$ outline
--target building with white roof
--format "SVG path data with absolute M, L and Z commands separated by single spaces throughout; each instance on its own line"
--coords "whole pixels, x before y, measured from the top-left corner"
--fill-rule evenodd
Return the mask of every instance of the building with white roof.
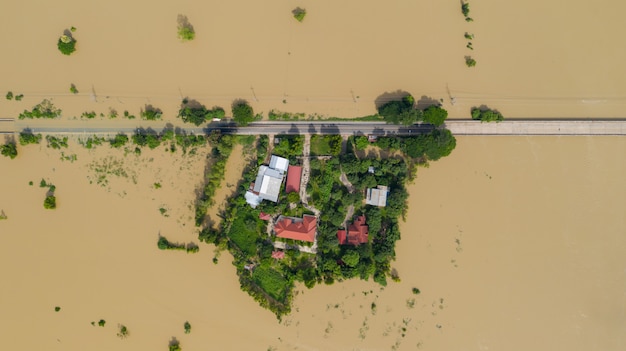
M 378 185 L 377 188 L 368 188 L 366 192 L 366 204 L 375 206 L 384 207 L 386 206 L 387 198 L 389 192 L 387 186 Z
M 285 174 L 289 166 L 289 161 L 285 158 L 284 158 L 273 155 L 272 154 L 269 167 L 264 165 L 260 166 L 258 172 L 255 182 L 250 185 L 250 189 L 246 192 L 245 197 L 247 203 L 254 208 L 260 204 L 262 200 L 268 200 L 274 202 L 278 201 L 280 190 Z

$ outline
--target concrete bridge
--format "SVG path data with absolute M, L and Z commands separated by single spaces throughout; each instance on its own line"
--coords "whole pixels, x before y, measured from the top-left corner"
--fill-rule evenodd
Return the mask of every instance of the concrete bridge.
M 267 134 L 340 134 L 344 135 L 367 134 L 385 135 L 386 134 L 409 135 L 426 132 L 433 128 L 429 125 L 420 125 L 406 126 L 392 125 L 381 122 L 359 121 L 267 121 L 255 122 L 246 127 L 237 127 L 233 123 L 225 122 L 212 123 L 199 127 L 184 125 L 179 121 L 173 121 L 176 125 L 163 121 L 119 120 L 17 120 L 10 118 L 0 118 L 0 133 L 7 134 L 18 133 L 25 129 L 29 129 L 34 133 L 64 134 L 107 135 L 119 133 L 133 133 L 139 129 L 150 129 L 159 132 L 166 128 L 175 128 L 188 133 L 201 134 L 213 129 L 219 129 L 226 133 L 254 135 Z M 626 136 L 626 119 L 510 119 L 497 123 L 483 123 L 471 120 L 447 120 L 445 126 L 455 135 L 475 135 L 479 136 L 494 135 L 615 135 Z

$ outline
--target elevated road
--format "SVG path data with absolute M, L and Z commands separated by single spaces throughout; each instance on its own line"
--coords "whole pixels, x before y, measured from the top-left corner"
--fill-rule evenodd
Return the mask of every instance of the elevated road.
M 400 126 L 387 124 L 383 122 L 355 121 L 269 121 L 255 122 L 246 127 L 239 127 L 227 122 L 216 122 L 200 127 L 178 123 L 174 125 L 166 122 L 135 120 L 26 120 L 0 119 L 0 133 L 18 133 L 25 129 L 30 129 L 33 133 L 103 135 L 110 135 L 118 133 L 132 133 L 141 129 L 159 132 L 168 127 L 183 132 L 197 134 L 206 133 L 216 128 L 225 133 L 233 133 L 247 135 L 272 134 L 331 134 L 354 135 L 364 134 L 385 135 L 389 134 L 408 135 L 427 132 L 434 127 L 427 125 Z M 485 123 L 469 120 L 448 120 L 445 125 L 454 135 L 617 135 L 626 136 L 626 119 L 609 119 L 605 120 L 593 119 L 544 120 L 536 119 L 510 119 L 499 123 Z

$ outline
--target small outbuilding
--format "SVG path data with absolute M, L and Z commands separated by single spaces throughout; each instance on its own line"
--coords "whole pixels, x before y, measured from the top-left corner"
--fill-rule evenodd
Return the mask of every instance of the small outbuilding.
M 389 191 L 387 186 L 378 185 L 377 188 L 368 188 L 366 191 L 366 204 L 381 207 L 385 207 L 387 202 L 387 198 Z

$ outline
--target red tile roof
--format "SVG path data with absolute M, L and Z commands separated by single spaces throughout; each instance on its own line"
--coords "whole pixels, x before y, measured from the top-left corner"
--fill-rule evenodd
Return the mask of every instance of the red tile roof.
M 315 238 L 317 221 L 316 217 L 309 215 L 305 215 L 301 221 L 294 221 L 293 218 L 283 217 L 275 224 L 274 229 L 277 237 L 290 239 L 310 242 L 314 242 Z
M 296 192 L 300 192 L 300 186 L 302 170 L 302 166 L 291 166 L 291 164 L 288 168 L 287 178 L 285 191 L 287 193 Z
M 260 212 L 259 217 L 259 219 L 266 221 L 271 219 L 271 215 L 269 214 L 263 213 L 265 212 Z
M 284 251 L 273 251 L 271 255 L 272 258 L 277 259 L 283 259 L 285 255 Z
M 357 217 L 355 221 L 348 227 L 348 230 L 338 230 L 337 235 L 339 242 L 339 244 L 344 245 L 348 244 L 353 245 L 357 245 L 369 242 L 368 241 L 368 226 L 364 223 L 366 223 L 366 217 L 363 215 Z

